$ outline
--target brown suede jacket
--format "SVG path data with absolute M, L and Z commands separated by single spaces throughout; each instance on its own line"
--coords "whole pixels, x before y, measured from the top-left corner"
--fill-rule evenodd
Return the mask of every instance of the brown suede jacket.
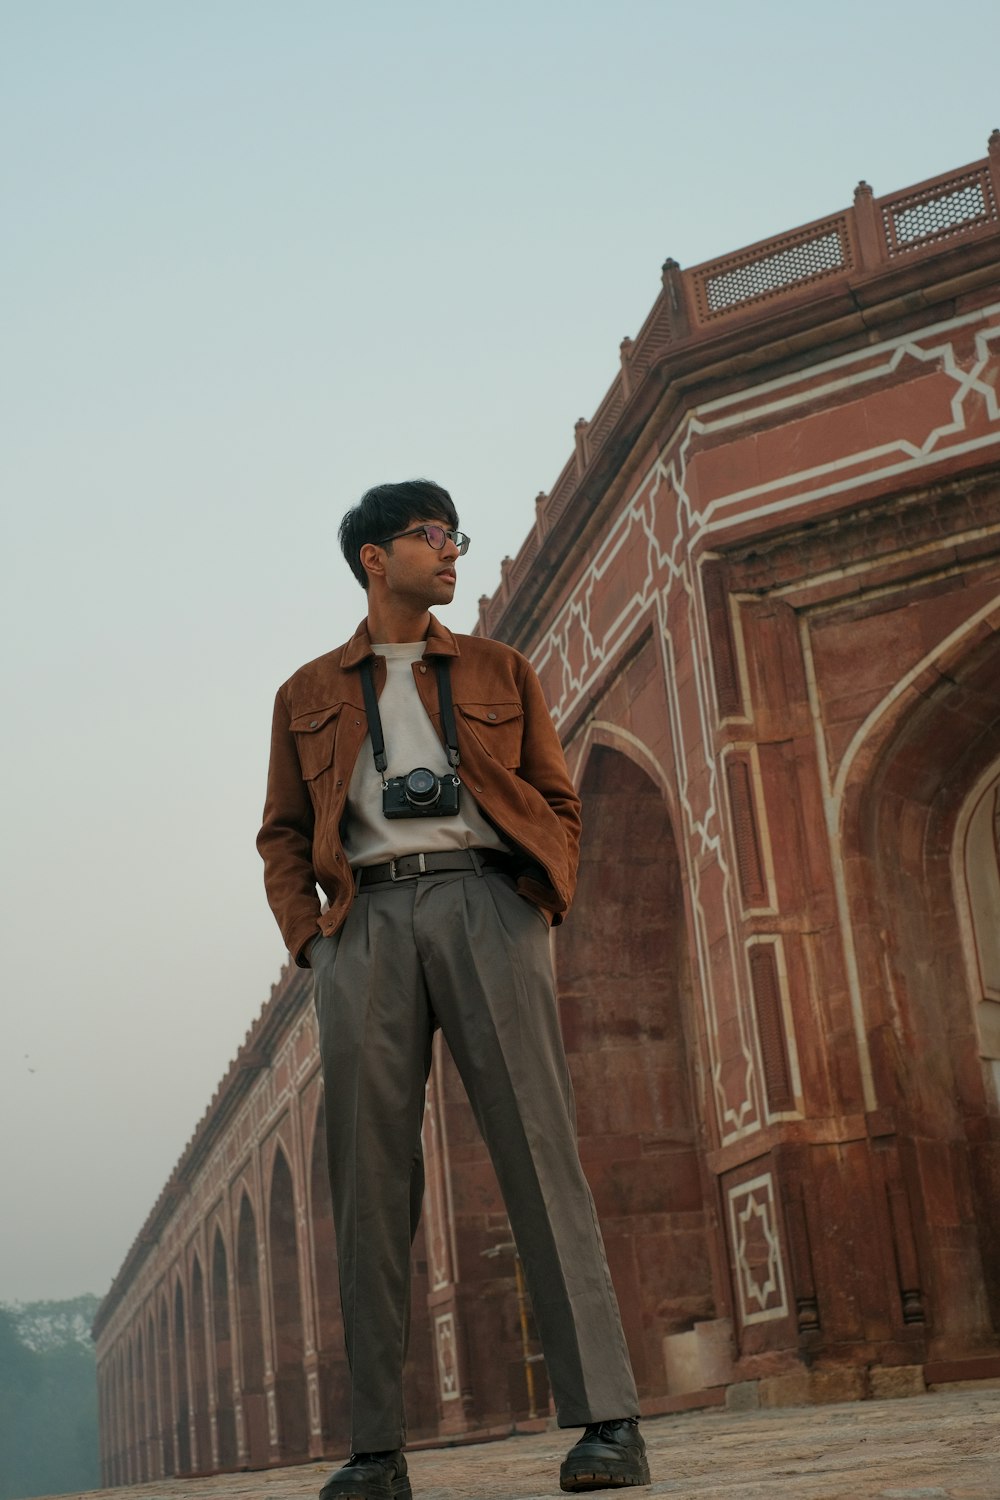
M 385 659 L 374 655 L 365 621 L 346 645 L 302 667 L 279 690 L 275 701 L 266 802 L 257 847 L 264 861 L 267 897 L 288 948 L 299 966 L 308 967 L 303 950 L 319 932 L 332 936 L 344 922 L 354 898 L 354 880 L 339 834 L 350 780 L 368 731 L 359 664 L 372 657 L 376 690 L 380 695 L 386 679 Z M 451 633 L 432 616 L 424 655 L 448 654 L 461 761 L 458 774 L 483 812 L 526 862 L 518 881 L 518 891 L 559 923 L 570 905 L 575 887 L 580 835 L 580 801 L 570 779 L 562 749 L 533 668 L 516 650 L 495 641 Z M 420 661 L 412 668 L 421 700 L 440 737 L 441 733 L 436 674 Z M 326 894 L 329 906 L 322 912 L 316 885 Z

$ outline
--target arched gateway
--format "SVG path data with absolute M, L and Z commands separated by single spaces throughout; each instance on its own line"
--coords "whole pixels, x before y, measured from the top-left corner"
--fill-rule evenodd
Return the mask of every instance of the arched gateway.
M 880 200 L 862 183 L 850 209 L 687 272 L 667 261 L 662 292 L 592 421 L 577 423 L 574 451 L 492 599 L 481 601 L 480 629 L 520 648 L 536 666 L 584 803 L 585 829 L 577 906 L 553 944 L 585 1166 L 593 1184 L 646 1412 L 748 1399 L 768 1403 L 914 1393 L 931 1384 L 1000 1378 L 1000 131 L 984 160 Z M 349 1421 L 314 1019 L 307 973 L 288 968 L 252 1028 L 103 1303 L 96 1322 L 104 1477 L 109 1483 L 342 1454 Z M 452 1066 L 438 1048 L 426 1097 L 424 1218 L 415 1246 L 407 1402 L 412 1438 L 444 1438 L 546 1419 L 548 1389 L 497 1185 Z

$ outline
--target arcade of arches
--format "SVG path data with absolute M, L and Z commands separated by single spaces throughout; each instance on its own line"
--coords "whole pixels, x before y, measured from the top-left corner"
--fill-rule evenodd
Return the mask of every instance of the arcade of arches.
M 1000 1376 L 1000 133 L 981 162 L 881 199 L 862 183 L 850 210 L 688 272 L 666 262 L 663 290 L 592 421 L 577 423 L 575 450 L 493 598 L 481 602 L 480 629 L 517 646 L 535 663 L 585 806 L 577 906 L 552 944 L 584 1162 L 595 1193 L 645 1412 L 724 1402 L 730 1386 L 754 1384 L 760 1402 L 861 1398 Z M 308 973 L 285 969 L 106 1296 L 96 1320 L 104 1477 L 111 1484 L 344 1454 L 349 1418 L 316 1040 Z M 496 1182 L 449 1057 L 436 1050 L 426 1099 L 424 1213 L 415 1246 L 406 1398 L 412 1439 L 439 1440 L 549 1420 L 547 1382 Z

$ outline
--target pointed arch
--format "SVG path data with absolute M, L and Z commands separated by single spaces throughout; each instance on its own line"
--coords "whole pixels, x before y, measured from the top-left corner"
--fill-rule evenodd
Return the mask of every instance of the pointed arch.
M 263 1331 L 258 1239 L 256 1219 L 248 1192 L 244 1190 L 241 1196 L 237 1224 L 237 1302 L 238 1306 L 242 1401 L 250 1466 L 254 1468 L 266 1467 L 270 1449 L 264 1383 Z
M 271 1304 L 274 1319 L 273 1342 L 280 1447 L 283 1459 L 291 1461 L 308 1457 L 308 1407 L 304 1363 L 304 1326 L 296 1228 L 296 1206 L 292 1175 L 284 1149 L 278 1144 L 275 1150 L 271 1173 L 268 1220 L 269 1262 L 271 1273 Z
M 148 1479 L 153 1480 L 163 1478 L 161 1431 L 159 1408 L 155 1330 L 155 1320 L 151 1306 L 147 1312 L 146 1329 L 145 1360 L 147 1402 L 147 1427 Z
M 126 1334 L 123 1344 L 124 1393 L 125 1407 L 125 1432 L 126 1474 L 129 1484 L 137 1480 L 136 1448 L 135 1375 L 133 1348 L 131 1338 Z
M 174 1290 L 174 1312 L 173 1333 L 175 1408 L 175 1450 L 177 1457 L 177 1472 L 181 1475 L 190 1474 L 193 1468 L 190 1433 L 190 1397 L 188 1375 L 188 1343 L 184 1291 L 181 1279 L 178 1274 Z
M 109 1381 L 112 1418 L 111 1427 L 111 1468 L 113 1485 L 118 1486 L 125 1482 L 123 1473 L 122 1454 L 123 1447 L 121 1417 L 121 1387 L 120 1352 L 116 1344 L 113 1350 L 110 1362 Z
M 993 1129 L 983 1133 L 990 1138 L 974 1144 L 974 1184 L 979 1199 L 977 1216 L 987 1291 L 994 1325 L 1000 1333 L 1000 1211 L 1000 1129 L 996 1129 L 1000 1106 L 1000 759 L 991 764 L 970 793 L 957 821 L 953 860 L 953 874 L 975 1026 L 975 1038 L 985 1080 L 984 1114 L 992 1116 Z
M 174 1417 L 174 1390 L 171 1363 L 170 1321 L 166 1291 L 162 1291 L 160 1302 L 158 1350 L 159 1356 L 159 1394 L 160 1440 L 162 1445 L 164 1477 L 173 1477 L 177 1472 L 177 1452 L 175 1442 Z
M 119 1386 L 120 1430 L 119 1434 L 120 1444 L 120 1464 L 123 1484 L 128 1484 L 130 1480 L 129 1400 L 127 1354 L 124 1339 L 119 1344 L 118 1372 Z
M 147 1398 L 142 1325 L 140 1317 L 135 1328 L 133 1339 L 135 1366 L 136 1451 L 137 1457 L 137 1480 L 144 1483 L 149 1477 L 148 1468 Z
M 194 1431 L 194 1449 L 191 1464 L 200 1472 L 206 1472 L 214 1468 L 211 1447 L 211 1437 L 208 1377 L 208 1334 L 206 1314 L 206 1292 L 200 1258 L 195 1250 L 191 1262 L 190 1287 L 190 1323 L 191 1333 L 190 1356 L 191 1384 L 191 1403 Z
M 870 741 L 857 741 L 850 775 L 844 779 L 843 832 L 850 940 L 856 957 L 858 1006 L 879 1107 L 893 1111 L 902 1148 L 906 1187 L 919 1264 L 918 1309 L 925 1315 L 933 1357 L 986 1345 L 1000 1337 L 1000 1273 L 994 1248 L 1000 1243 L 997 1200 L 1000 1160 L 995 1144 L 996 1095 L 982 1053 L 968 958 L 967 895 L 956 848 L 964 810 L 1000 756 L 1000 634 L 980 619 L 948 639 L 908 694 L 897 694 L 882 715 L 869 718 Z
M 219 1466 L 223 1471 L 235 1468 L 237 1460 L 234 1395 L 233 1343 L 230 1319 L 228 1262 L 221 1227 L 216 1222 L 212 1245 L 212 1309 L 215 1361 L 216 1403 Z
M 313 1304 L 316 1310 L 318 1349 L 318 1369 L 321 1431 L 325 1451 L 337 1451 L 348 1443 L 350 1430 L 350 1381 L 341 1322 L 339 1290 L 339 1267 L 327 1167 L 325 1098 L 319 1089 L 310 1154 L 309 1197 L 314 1281 Z
M 591 743 L 580 782 L 585 826 L 573 920 L 559 936 L 557 958 L 562 1025 L 576 1093 L 581 1153 L 604 1229 L 640 1395 L 663 1392 L 663 1340 L 717 1315 L 709 1216 L 703 1195 L 698 1126 L 705 1103 L 692 1010 L 688 931 L 681 862 L 665 799 L 651 775 L 652 768 L 609 744 L 607 733 Z

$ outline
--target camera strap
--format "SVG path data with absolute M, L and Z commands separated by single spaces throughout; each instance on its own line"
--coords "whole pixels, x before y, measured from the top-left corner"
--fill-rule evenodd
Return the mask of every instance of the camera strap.
M 370 658 L 366 658 L 361 665 L 362 686 L 374 761 L 376 769 L 382 777 L 384 782 L 387 761 L 382 727 Z
M 445 744 L 450 766 L 454 770 L 459 766 L 460 759 L 450 680 L 450 659 L 442 654 L 434 657 L 434 664 L 437 676 L 439 701 Z
M 448 656 L 436 655 L 434 661 L 437 679 L 440 710 L 446 750 L 450 767 L 455 770 L 460 763 L 457 734 L 450 680 L 450 662 Z M 375 767 L 385 782 L 387 760 L 383 731 L 374 680 L 371 658 L 366 658 L 361 664 L 362 687 Z

